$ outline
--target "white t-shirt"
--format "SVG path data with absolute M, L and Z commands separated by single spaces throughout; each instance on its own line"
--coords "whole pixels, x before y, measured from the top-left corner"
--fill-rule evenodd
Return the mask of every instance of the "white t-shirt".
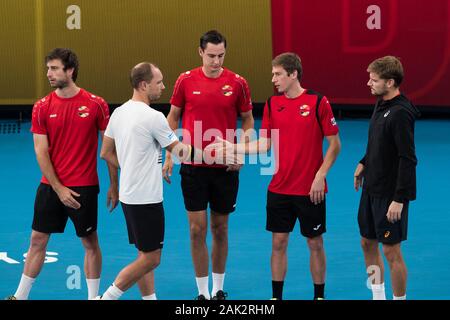
M 153 109 L 145 103 L 130 100 L 113 111 L 105 133 L 106 136 L 115 140 L 115 144 L 120 167 L 119 200 L 124 203 L 129 204 L 143 204 L 158 203 L 163 201 L 162 169 L 162 149 L 178 140 L 177 136 L 170 128 L 166 119 L 162 113 Z

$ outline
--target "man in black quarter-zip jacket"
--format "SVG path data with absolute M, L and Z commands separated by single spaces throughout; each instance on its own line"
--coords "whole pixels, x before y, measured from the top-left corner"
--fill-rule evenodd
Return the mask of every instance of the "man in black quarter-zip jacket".
M 374 300 L 385 300 L 384 279 L 384 267 L 378 244 L 382 242 L 383 252 L 389 265 L 394 300 L 406 300 L 406 289 L 407 269 L 401 253 L 401 242 L 407 239 L 408 206 L 410 201 L 416 199 L 416 169 L 417 159 L 415 154 L 414 133 L 414 122 L 420 115 L 418 110 L 400 91 L 400 85 L 403 79 L 403 66 L 397 57 L 387 56 L 375 60 L 368 66 L 369 78 L 368 84 L 372 94 L 378 98 L 370 123 L 368 142 L 366 152 L 362 160 L 358 164 L 354 174 L 354 184 L 356 192 L 362 186 L 362 192 L 358 215 L 358 223 L 362 238 L 361 242 Z

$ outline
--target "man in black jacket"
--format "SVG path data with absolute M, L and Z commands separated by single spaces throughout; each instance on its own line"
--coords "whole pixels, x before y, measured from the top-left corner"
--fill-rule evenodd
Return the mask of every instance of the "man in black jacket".
M 421 114 L 400 91 L 399 87 L 403 79 L 403 68 L 401 63 L 396 57 L 387 56 L 375 60 L 368 66 L 369 78 L 368 85 L 371 89 L 371 93 L 378 98 L 370 123 L 368 142 L 365 155 L 357 166 L 354 175 L 354 186 L 356 191 L 362 186 L 362 192 L 358 215 L 358 222 L 362 238 L 361 242 L 374 300 L 385 300 L 384 279 L 384 267 L 378 244 L 382 242 L 383 252 L 389 264 L 394 300 L 406 300 L 406 289 L 407 269 L 401 253 L 401 242 L 407 239 L 408 203 L 416 198 L 416 167 L 417 161 L 415 153 L 414 134 L 414 121 Z

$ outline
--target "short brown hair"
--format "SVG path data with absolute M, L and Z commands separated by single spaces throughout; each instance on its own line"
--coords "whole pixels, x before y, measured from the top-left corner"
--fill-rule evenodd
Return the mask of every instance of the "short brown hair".
M 137 89 L 142 81 L 149 82 L 153 79 L 153 75 L 152 68 L 157 68 L 155 64 L 148 62 L 142 62 L 132 68 L 130 75 L 130 81 L 133 88 L 133 89 Z
M 395 83 L 395 87 L 399 87 L 403 80 L 404 76 L 403 66 L 398 58 L 393 56 L 384 56 L 386 57 L 379 58 L 370 63 L 367 70 L 368 72 L 372 72 L 378 75 L 382 79 L 388 80 L 393 79 Z
M 64 67 L 63 70 L 67 72 L 67 69 L 73 69 L 72 78 L 73 82 L 76 82 L 78 74 L 79 64 L 77 56 L 71 49 L 65 48 L 56 48 L 49 52 L 48 54 L 45 58 L 45 63 L 47 63 L 52 60 L 56 60 L 59 59 L 62 63 Z
M 275 57 L 272 61 L 272 66 L 281 66 L 287 71 L 288 75 L 292 74 L 295 71 L 297 71 L 297 79 L 300 81 L 302 77 L 303 71 L 302 65 L 300 57 L 296 54 L 291 52 L 287 52 L 279 55 Z

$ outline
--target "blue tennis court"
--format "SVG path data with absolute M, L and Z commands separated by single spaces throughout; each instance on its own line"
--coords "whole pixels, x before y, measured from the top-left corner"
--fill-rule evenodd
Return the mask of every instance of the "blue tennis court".
M 402 246 L 408 269 L 407 299 L 450 299 L 450 275 L 447 268 L 450 263 L 450 206 L 447 198 L 450 194 L 450 120 L 421 120 L 416 122 L 416 149 L 419 162 L 417 169 L 417 199 L 410 207 L 408 239 Z M 329 191 L 327 202 L 327 232 L 324 236 L 327 262 L 326 298 L 334 300 L 359 299 L 371 299 L 371 291 L 366 288 L 366 276 L 356 217 L 360 194 L 353 190 L 353 171 L 363 153 L 367 139 L 368 119 L 339 121 L 342 151 L 328 177 Z M 0 214 L 0 298 L 15 292 L 23 267 L 23 255 L 28 249 L 35 193 L 41 176 L 34 154 L 30 123 L 23 123 L 20 133 L 0 133 L 1 197 Z M 229 254 L 224 288 L 230 299 L 265 300 L 271 298 L 271 275 L 270 268 L 271 234 L 265 230 L 265 212 L 266 190 L 271 176 L 260 175 L 262 164 L 246 164 L 241 172 L 237 210 L 230 219 L 229 236 Z M 166 234 L 161 264 L 155 272 L 157 298 L 166 300 L 193 299 L 197 293 L 190 252 L 188 222 L 184 208 L 178 171 L 172 177 L 172 185 L 164 184 L 164 203 L 166 215 Z M 48 248 L 48 259 L 30 294 L 30 299 L 87 299 L 87 290 L 83 272 L 83 249 L 69 221 L 65 233 L 52 235 Z M 106 192 L 109 181 L 105 162 L 99 161 L 99 170 L 101 185 L 99 217 L 99 239 L 103 254 L 101 293 L 107 288 L 121 269 L 135 258 L 136 249 L 128 243 L 125 221 L 120 206 L 111 215 L 106 208 Z M 305 241 L 300 235 L 297 225 L 290 238 L 288 268 L 284 292 L 284 299 L 311 300 L 313 292 L 309 269 L 309 256 Z M 123 299 L 141 299 L 136 286 L 124 294 Z M 386 296 L 392 298 L 389 275 L 386 273 Z

